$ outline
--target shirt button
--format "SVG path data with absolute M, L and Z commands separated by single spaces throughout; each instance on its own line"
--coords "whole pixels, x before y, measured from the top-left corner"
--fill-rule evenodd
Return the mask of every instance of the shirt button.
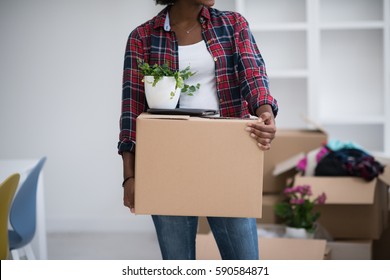
M 223 101 L 222 97 L 219 101 L 221 104 Z
M 215 56 L 214 59 L 215 63 L 217 60 L 217 58 Z

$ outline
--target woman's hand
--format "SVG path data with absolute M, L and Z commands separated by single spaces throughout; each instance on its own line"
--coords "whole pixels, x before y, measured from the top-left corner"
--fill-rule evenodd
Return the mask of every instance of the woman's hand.
M 246 129 L 250 134 L 250 136 L 256 140 L 258 145 L 261 150 L 265 151 L 270 149 L 272 140 L 275 138 L 276 128 L 273 113 L 267 111 L 261 113 L 257 122 L 248 123 Z
M 134 186 L 135 186 L 134 182 L 134 177 L 132 177 L 125 182 L 123 186 L 124 192 L 123 199 L 124 205 L 130 209 L 131 213 L 134 213 Z

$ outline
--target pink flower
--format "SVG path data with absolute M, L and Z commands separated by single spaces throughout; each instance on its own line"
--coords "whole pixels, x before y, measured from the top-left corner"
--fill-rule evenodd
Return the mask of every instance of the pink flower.
M 314 207 L 315 204 L 324 204 L 326 200 L 326 196 L 324 192 L 316 198 L 311 200 L 312 193 L 311 186 L 307 185 L 299 185 L 301 186 L 296 186 L 285 188 L 284 193 L 287 199 L 275 205 L 276 215 L 283 219 L 286 224 L 290 226 L 300 228 L 304 228 L 311 231 L 314 231 L 316 227 L 316 222 L 320 216 L 320 214 Z
M 304 204 L 305 200 L 301 198 L 296 198 L 298 199 L 292 198 L 290 201 L 291 204 L 295 204 L 297 205 Z
M 303 158 L 298 162 L 297 167 L 296 165 L 297 170 L 304 172 L 306 170 L 307 164 L 307 158 L 305 157 Z
M 311 189 L 310 186 L 306 185 L 302 185 L 304 186 L 297 186 L 289 188 L 287 188 L 284 190 L 284 194 L 288 195 L 291 194 L 300 194 L 303 198 L 303 196 L 308 195 L 308 196 L 312 195 Z
M 284 194 L 286 194 L 287 195 L 295 192 L 294 188 L 285 188 L 284 190 Z
M 324 204 L 326 200 L 326 195 L 327 194 L 323 193 L 319 196 L 318 196 L 317 200 L 317 204 Z
M 306 185 L 301 186 L 295 187 L 297 188 L 297 192 L 301 194 L 302 196 L 306 195 L 311 196 L 312 194 L 310 186 Z

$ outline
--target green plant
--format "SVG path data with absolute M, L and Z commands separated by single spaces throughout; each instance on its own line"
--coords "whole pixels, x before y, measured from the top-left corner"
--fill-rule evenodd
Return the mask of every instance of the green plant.
M 184 82 L 186 80 L 190 77 L 196 74 L 196 72 L 190 72 L 190 65 L 184 69 L 180 71 L 173 71 L 169 69 L 168 64 L 165 63 L 161 65 L 156 64 L 152 65 L 152 66 L 140 59 L 138 59 L 138 67 L 140 68 L 141 72 L 144 76 L 153 76 L 154 78 L 152 86 L 156 86 L 158 82 L 165 76 L 174 77 L 176 81 L 175 89 L 180 88 L 182 93 L 186 93 L 191 96 L 193 96 L 193 93 L 200 88 L 200 84 L 193 85 L 189 85 Z M 171 92 L 171 99 L 175 94 L 175 92 Z
M 307 185 L 303 186 L 297 186 L 285 189 L 283 193 L 286 196 L 286 200 L 275 205 L 275 211 L 276 215 L 280 217 L 284 222 L 288 226 L 296 228 L 304 228 L 310 232 L 314 232 L 316 226 L 316 222 L 320 216 L 320 213 L 314 211 L 314 206 L 317 204 L 324 204 L 326 199 L 325 193 L 323 193 L 313 200 L 309 199 L 312 194 L 311 187 Z

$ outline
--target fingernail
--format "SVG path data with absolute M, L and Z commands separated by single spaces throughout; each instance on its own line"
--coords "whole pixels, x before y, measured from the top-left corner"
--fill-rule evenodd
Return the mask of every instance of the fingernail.
M 253 133 L 251 133 L 250 136 L 254 138 L 256 138 L 256 135 Z
M 251 131 L 253 129 L 249 127 L 246 127 L 245 130 L 247 131 Z
M 134 213 L 136 211 L 134 210 L 136 209 L 132 208 L 130 209 L 131 213 Z

